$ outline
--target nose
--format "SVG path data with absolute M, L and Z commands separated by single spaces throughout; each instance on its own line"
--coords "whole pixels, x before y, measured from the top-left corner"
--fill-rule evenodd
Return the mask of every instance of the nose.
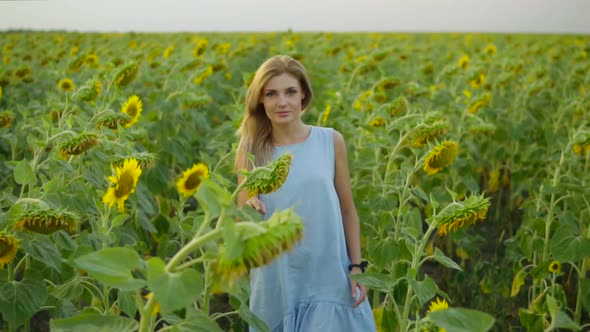
M 281 94 L 279 97 L 279 106 L 286 106 L 287 104 L 287 98 L 285 94 Z

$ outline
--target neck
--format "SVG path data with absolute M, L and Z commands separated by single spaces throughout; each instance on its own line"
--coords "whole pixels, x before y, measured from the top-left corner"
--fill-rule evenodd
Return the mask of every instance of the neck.
M 272 126 L 272 139 L 273 145 L 278 146 L 284 145 L 295 144 L 304 141 L 308 136 L 310 134 L 311 126 L 307 125 L 302 122 L 298 122 L 283 126 Z

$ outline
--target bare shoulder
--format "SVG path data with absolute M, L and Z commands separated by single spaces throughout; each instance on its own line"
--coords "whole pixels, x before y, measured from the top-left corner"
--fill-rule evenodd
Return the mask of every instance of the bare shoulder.
M 343 136 L 341 133 L 334 129 L 333 131 L 334 143 L 335 151 L 341 150 L 342 149 L 346 150 L 345 145 L 345 141 Z

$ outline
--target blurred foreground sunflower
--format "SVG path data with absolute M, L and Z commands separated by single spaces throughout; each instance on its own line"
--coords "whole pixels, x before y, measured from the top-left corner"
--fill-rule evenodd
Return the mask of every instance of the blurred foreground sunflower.
M 274 192 L 280 188 L 287 179 L 293 156 L 287 153 L 281 156 L 265 167 L 258 167 L 254 169 L 248 174 L 245 176 L 247 177 L 243 186 L 248 189 L 248 197 L 252 197 L 258 194 L 268 194 Z
M 303 224 L 300 218 L 292 209 L 289 209 L 274 213 L 267 221 L 257 223 L 244 221 L 235 224 L 237 234 L 239 241 L 243 241 L 243 249 L 240 254 L 230 257 L 228 252 L 225 246 L 221 247 L 214 269 L 224 280 L 231 281 L 243 276 L 247 273 L 250 269 L 260 267 L 267 264 L 285 252 L 291 250 L 297 242 L 301 240 L 303 236 Z

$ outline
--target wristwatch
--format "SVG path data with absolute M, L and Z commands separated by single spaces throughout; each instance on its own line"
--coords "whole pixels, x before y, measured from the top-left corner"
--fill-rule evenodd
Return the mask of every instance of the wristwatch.
M 361 261 L 361 263 L 359 264 L 351 264 L 348 266 L 348 270 L 350 271 L 355 267 L 357 267 L 361 269 L 362 273 L 364 273 L 366 268 L 368 265 L 368 261 Z

